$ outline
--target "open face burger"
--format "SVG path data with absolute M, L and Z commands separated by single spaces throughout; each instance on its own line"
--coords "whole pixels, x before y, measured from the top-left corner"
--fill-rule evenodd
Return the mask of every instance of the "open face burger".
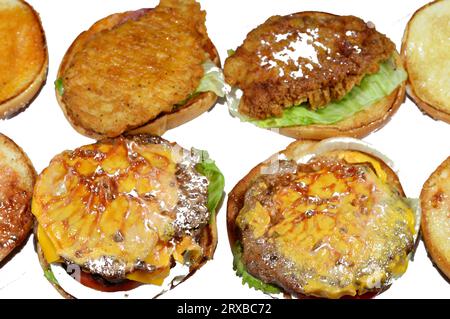
M 123 133 L 134 134 L 142 133 L 159 135 L 198 116 L 212 107 L 218 96 L 223 96 L 223 80 L 218 53 L 208 36 L 205 24 L 205 12 L 200 9 L 200 4 L 193 0 L 161 0 L 156 8 L 114 14 L 97 22 L 88 30 L 80 34 L 71 45 L 61 63 L 55 85 L 57 99 L 66 117 L 74 128 L 82 134 L 98 139 L 118 136 Z
M 232 52 L 225 62 L 224 71 L 226 82 L 233 87 L 228 97 L 230 111 L 232 115 L 263 128 L 276 129 L 282 134 L 297 138 L 317 140 L 335 136 L 363 137 L 386 123 L 405 99 L 405 81 L 407 76 L 393 42 L 375 29 L 373 23 L 367 22 L 353 16 L 341 16 L 320 12 L 302 12 L 284 16 L 273 16 L 249 33 L 241 46 Z
M 348 138 L 333 138 L 319 142 L 299 141 L 292 143 L 288 148 L 255 167 L 239 182 L 229 194 L 227 212 L 227 221 L 229 238 L 234 257 L 234 268 L 245 284 L 269 294 L 295 298 L 318 297 L 322 298 L 371 297 L 387 289 L 395 278 L 399 277 L 406 271 L 410 254 L 413 250 L 417 232 L 415 214 L 404 193 L 397 176 L 384 156 L 363 142 Z
M 190 276 L 212 257 L 217 243 L 216 212 L 223 193 L 224 177 L 205 151 L 187 150 L 154 136 L 139 135 L 134 137 L 121 137 L 105 140 L 70 151 L 66 151 L 54 157 L 49 166 L 39 175 L 33 195 L 32 212 L 37 220 L 35 229 L 37 252 L 46 277 L 62 295 L 69 298 L 118 297 L 128 296 L 151 298 L 175 286 Z

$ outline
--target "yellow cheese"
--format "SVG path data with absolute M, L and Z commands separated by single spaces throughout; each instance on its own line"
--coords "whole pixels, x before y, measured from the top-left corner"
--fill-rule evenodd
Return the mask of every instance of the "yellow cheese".
M 181 242 L 177 245 L 173 253 L 173 256 L 176 261 L 182 264 L 185 264 L 185 260 L 184 256 L 186 252 L 189 252 L 189 262 L 191 263 L 195 263 L 202 255 L 202 248 L 197 244 L 194 241 L 191 237 L 184 237 Z
M 257 202 L 254 209 L 248 211 L 245 217 L 245 221 L 238 219 L 237 221 L 238 225 L 242 225 L 244 223 L 248 223 L 252 229 L 253 233 L 256 238 L 261 237 L 265 233 L 267 228 L 270 223 L 270 217 L 268 213 L 262 205 L 258 202 Z
M 169 275 L 170 271 L 170 267 L 164 267 L 166 268 L 159 269 L 153 272 L 136 271 L 127 275 L 127 279 L 139 282 L 146 284 L 150 284 L 157 285 L 161 286 L 164 282 L 165 278 Z
M 49 264 L 62 261 L 60 256 L 58 255 L 54 246 L 49 238 L 41 226 L 39 224 L 37 234 L 38 241 L 40 245 L 46 260 Z
M 32 212 L 48 237 L 56 248 L 58 254 L 79 265 L 108 256 L 113 256 L 126 264 L 126 271 L 132 271 L 136 260 L 145 260 L 149 253 L 156 250 L 156 245 L 162 241 L 167 244 L 171 239 L 173 232 L 170 227 L 175 216 L 166 213 L 178 204 L 178 185 L 176 181 L 176 163 L 173 159 L 171 146 L 163 144 L 141 144 L 122 138 L 114 140 L 83 146 L 71 152 L 64 152 L 56 156 L 38 178 L 33 197 Z
M 331 287 L 327 286 L 324 290 L 324 283 L 319 282 L 315 281 L 308 281 L 303 288 L 305 292 L 309 295 L 329 298 L 330 299 L 337 299 L 344 295 L 349 296 L 357 296 L 357 291 L 355 285 L 348 285 L 344 287 Z
M 356 151 L 338 151 L 330 153 L 330 159 L 336 159 L 336 163 L 324 161 L 318 170 L 300 170 L 290 185 L 278 185 L 271 196 L 275 207 L 270 207 L 272 214 L 278 214 L 272 221 L 267 209 L 258 200 L 252 207 L 245 203 L 235 222 L 240 229 L 250 229 L 255 238 L 263 237 L 276 246 L 279 253 L 296 266 L 294 271 L 302 286 L 303 293 L 320 297 L 339 298 L 345 295 L 353 296 L 363 294 L 375 288 L 379 288 L 392 278 L 396 278 L 406 271 L 408 260 L 407 254 L 413 242 L 414 226 L 414 214 L 406 202 L 387 181 L 387 174 L 379 161 L 374 158 Z M 373 169 L 363 170 L 365 178 L 361 178 L 361 170 L 347 169 L 354 164 L 369 164 Z M 258 192 L 264 192 L 264 185 L 258 184 Z M 388 256 L 392 253 L 396 254 L 393 260 Z
M 149 254 L 145 260 L 146 263 L 153 266 L 157 268 L 170 267 L 172 252 L 173 252 L 173 248 L 166 245 L 162 243 L 159 243 L 156 247 L 155 251 L 153 251 Z
M 342 158 L 348 163 L 366 163 L 366 162 L 371 164 L 375 170 L 375 172 L 384 184 L 386 182 L 387 178 L 386 172 L 383 170 L 379 162 L 372 157 L 369 156 L 359 152 L 353 151 L 345 151 L 347 152 L 342 152 L 341 158 Z

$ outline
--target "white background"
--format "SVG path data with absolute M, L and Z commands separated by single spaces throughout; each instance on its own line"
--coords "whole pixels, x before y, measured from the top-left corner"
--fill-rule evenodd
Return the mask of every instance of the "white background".
M 96 21 L 112 13 L 155 6 L 158 1 L 142 0 L 125 1 L 117 0 L 28 0 L 41 15 L 48 42 L 50 65 L 47 83 L 37 98 L 26 111 L 11 119 L 0 122 L 0 131 L 10 137 L 26 151 L 39 173 L 45 168 L 53 156 L 62 151 L 94 142 L 74 131 L 64 117 L 55 99 L 53 84 L 59 64 L 66 50 L 78 34 L 89 27 Z M 348 0 L 263 0 L 208 0 L 201 1 L 203 9 L 207 11 L 207 26 L 209 34 L 224 61 L 227 49 L 238 47 L 249 31 L 272 15 L 285 14 L 307 10 L 316 10 L 348 15 L 354 15 L 375 23 L 378 30 L 388 35 L 396 44 L 399 50 L 404 27 L 412 13 L 426 2 L 418 0 L 380 0 L 376 1 Z M 230 117 L 224 104 L 219 102 L 213 110 L 188 123 L 165 134 L 164 137 L 188 148 L 192 146 L 208 150 L 226 176 L 226 193 L 254 166 L 274 153 L 286 147 L 292 139 L 242 123 Z M 418 197 L 423 183 L 434 170 L 450 153 L 450 125 L 434 120 L 422 114 L 411 101 L 407 100 L 390 122 L 381 130 L 372 134 L 365 139 L 391 158 L 399 170 L 400 179 L 408 196 Z M 232 256 L 229 248 L 225 223 L 226 208 L 224 204 L 218 215 L 219 242 L 214 259 L 207 264 L 189 280 L 163 296 L 163 298 L 261 298 L 266 296 L 261 293 L 242 285 L 232 270 Z M 60 297 L 44 277 L 34 250 L 31 237 L 25 247 L 0 270 L 0 298 L 56 298 Z M 378 298 L 450 298 L 450 286 L 432 265 L 421 242 L 416 254 L 405 275 Z

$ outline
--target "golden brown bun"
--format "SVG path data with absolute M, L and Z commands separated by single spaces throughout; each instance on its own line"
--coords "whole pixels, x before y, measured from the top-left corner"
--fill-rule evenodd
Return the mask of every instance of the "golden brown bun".
M 214 93 L 208 92 L 199 94 L 186 105 L 173 112 L 160 114 L 157 118 L 153 119 L 141 126 L 137 127 L 133 127 L 122 133 L 131 134 L 140 134 L 144 133 L 148 134 L 161 135 L 168 130 L 174 128 L 187 122 L 198 116 L 213 107 L 218 97 Z M 126 21 L 136 16 L 137 11 L 129 11 L 127 12 L 114 14 L 100 20 L 78 36 L 69 48 L 64 57 L 59 68 L 57 78 L 61 78 L 64 73 L 69 66 L 75 54 L 83 49 L 84 43 L 97 34 L 105 30 L 109 30 Z M 58 103 L 63 111 L 65 116 L 75 130 L 84 135 L 92 138 L 99 139 L 113 136 L 106 136 L 100 133 L 83 127 L 74 117 L 70 116 L 59 92 L 55 90 Z M 217 50 L 211 41 L 208 42 L 207 48 L 205 48 L 211 59 L 216 65 L 220 67 L 220 59 Z M 144 12 L 152 9 L 137 10 Z
M 45 82 L 47 74 L 48 64 L 48 55 L 44 31 L 38 14 L 29 4 L 21 0 L 0 0 L 0 54 L 2 61 L 0 61 L 0 81 L 3 85 L 0 89 L 0 118 L 7 118 L 16 114 L 28 105 L 38 93 Z M 19 33 L 21 36 L 21 41 L 16 41 Z
M 333 124 L 325 125 L 315 124 L 311 125 L 280 128 L 279 133 L 296 139 L 302 139 L 319 140 L 333 137 L 344 136 L 357 138 L 361 138 L 367 136 L 372 132 L 381 128 L 388 122 L 398 109 L 405 99 L 406 89 L 405 90 L 406 83 L 404 82 L 392 93 L 378 102 L 348 118 Z M 402 65 L 401 59 L 398 55 L 396 61 L 397 65 Z
M 420 197 L 422 212 L 421 229 L 424 242 L 428 252 L 433 261 L 446 277 L 450 279 L 450 219 L 449 215 L 450 209 L 450 157 L 448 157 L 435 171 L 424 184 Z
M 203 92 L 188 102 L 186 105 L 171 113 L 163 114 L 145 125 L 127 132 L 129 134 L 142 134 L 161 135 L 168 130 L 181 125 L 199 116 L 203 113 L 210 110 L 217 100 L 217 96 L 211 92 Z
M 295 160 L 301 158 L 305 153 L 314 152 L 317 142 L 309 140 L 303 140 L 291 143 L 286 149 L 275 154 L 265 161 L 255 167 L 243 178 L 238 182 L 228 195 L 227 210 L 227 226 L 229 242 L 232 249 L 234 249 L 236 242 L 240 240 L 240 232 L 238 227 L 236 224 L 236 219 L 241 209 L 243 208 L 246 192 L 254 182 L 260 176 L 262 171 L 279 158 L 279 155 L 283 155 L 287 160 Z M 387 174 L 387 183 L 394 186 L 398 190 L 401 195 L 405 196 L 404 192 L 401 185 L 398 177 L 394 171 L 383 161 L 371 154 L 367 154 L 370 156 L 376 158 L 379 162 L 382 168 Z M 384 287 L 373 291 L 358 297 L 360 298 L 371 297 L 380 293 L 388 288 Z M 290 298 L 291 296 L 288 292 L 283 292 L 285 298 Z M 301 295 L 295 297 L 302 298 L 311 298 L 308 296 Z
M 446 44 L 450 35 L 450 29 L 447 22 L 450 18 L 450 1 L 446 0 L 439 0 L 427 4 L 416 11 L 408 23 L 405 30 L 402 41 L 402 49 L 401 51 L 405 66 L 409 76 L 407 87 L 407 93 L 420 109 L 435 119 L 444 121 L 450 124 L 450 104 L 448 96 L 449 86 L 448 71 L 450 56 L 449 48 Z M 423 46 L 418 55 L 418 49 L 414 49 L 419 45 Z
M 36 172 L 31 162 L 23 150 L 10 139 L 4 135 L 0 133 L 0 200 L 5 207 L 0 208 L 0 262 L 17 247 L 21 245 L 31 231 L 34 219 L 31 213 L 31 199 L 34 185 L 36 178 Z

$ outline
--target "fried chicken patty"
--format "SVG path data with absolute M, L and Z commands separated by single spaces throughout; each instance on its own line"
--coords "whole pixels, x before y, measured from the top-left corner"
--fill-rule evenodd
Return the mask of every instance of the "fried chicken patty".
M 395 50 L 395 45 L 385 36 L 376 31 L 374 26 L 354 16 L 338 16 L 326 13 L 314 12 L 304 12 L 285 16 L 273 16 L 248 34 L 243 44 L 226 60 L 224 70 L 227 82 L 240 88 L 244 93 L 239 106 L 240 112 L 253 118 L 262 119 L 273 116 L 280 116 L 284 108 L 308 102 L 312 109 L 318 109 L 332 101 L 341 99 L 368 74 L 376 73 L 379 68 L 379 63 L 389 58 Z
M 108 136 L 117 136 L 128 129 L 140 126 L 153 119 L 162 113 L 172 111 L 174 105 L 187 98 L 197 87 L 203 74 L 202 63 L 209 59 L 208 54 L 205 50 L 208 40 L 205 25 L 205 12 L 200 10 L 200 5 L 193 0 L 162 0 L 159 6 L 152 10 L 142 10 L 128 15 L 126 21 L 110 29 L 95 33 L 82 44 L 83 48 L 74 55 L 62 76 L 64 91 L 62 99 L 67 108 L 68 115 L 86 129 Z
M 387 184 L 382 170 L 375 164 L 365 162 L 369 158 L 356 152 L 347 152 L 342 155 L 315 159 L 306 164 L 297 165 L 294 161 L 280 161 L 281 173 L 261 176 L 254 181 L 246 193 L 243 207 L 237 216 L 236 223 L 240 230 L 240 240 L 243 250 L 242 260 L 248 272 L 267 283 L 273 284 L 294 295 L 311 295 L 330 298 L 337 298 L 347 295 L 353 296 L 384 287 L 389 284 L 392 278 L 404 272 L 408 261 L 407 255 L 413 248 L 414 215 L 403 199 L 396 185 Z M 355 159 L 361 163 L 352 163 Z

